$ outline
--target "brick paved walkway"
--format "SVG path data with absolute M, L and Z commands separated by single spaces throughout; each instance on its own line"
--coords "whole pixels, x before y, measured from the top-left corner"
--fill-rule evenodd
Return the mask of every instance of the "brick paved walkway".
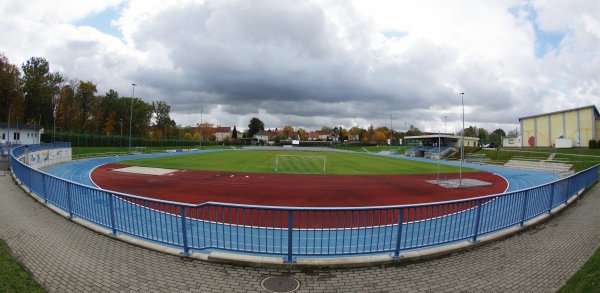
M 600 244 L 600 186 L 594 189 L 552 220 L 509 238 L 465 252 L 434 260 L 402 265 L 355 269 L 304 269 L 300 270 L 253 268 L 204 262 L 150 251 L 102 236 L 84 228 L 54 213 L 24 193 L 4 171 L 5 163 L 0 168 L 0 235 L 23 265 L 32 272 L 35 278 L 51 292 L 119 291 L 129 292 L 266 292 L 259 284 L 265 277 L 280 275 L 292 276 L 301 282 L 299 292 L 555 292 L 582 266 Z

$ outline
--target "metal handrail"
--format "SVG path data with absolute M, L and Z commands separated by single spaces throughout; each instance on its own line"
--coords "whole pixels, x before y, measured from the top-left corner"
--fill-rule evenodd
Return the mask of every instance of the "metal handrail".
M 110 230 L 115 234 L 126 234 L 181 249 L 183 254 L 210 249 L 265 255 L 278 255 L 284 257 L 285 262 L 294 262 L 298 256 L 336 256 L 390 253 L 394 257 L 400 257 L 404 251 L 468 240 L 475 241 L 481 236 L 515 226 L 522 226 L 524 222 L 543 214 L 550 214 L 553 208 L 565 204 L 567 200 L 597 180 L 599 165 L 564 178 L 545 184 L 521 190 L 460 200 L 407 205 L 359 207 L 297 207 L 249 205 L 208 202 L 200 204 L 190 204 L 149 198 L 92 187 L 67 180 L 31 168 L 16 158 L 23 154 L 22 148 L 14 148 L 11 153 L 13 160 L 12 169 L 17 179 L 25 186 L 44 201 L 66 211 L 70 217 L 78 217 Z M 64 144 L 57 145 L 48 144 L 30 147 L 28 151 L 68 146 Z

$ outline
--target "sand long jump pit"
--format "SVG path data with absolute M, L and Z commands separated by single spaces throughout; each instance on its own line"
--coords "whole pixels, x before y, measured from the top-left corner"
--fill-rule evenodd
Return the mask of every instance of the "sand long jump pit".
M 110 170 L 116 172 L 120 172 L 134 174 L 153 175 L 158 176 L 170 174 L 179 171 L 179 170 L 174 169 L 156 168 L 152 167 L 148 167 L 130 166 L 132 167 L 117 168 Z

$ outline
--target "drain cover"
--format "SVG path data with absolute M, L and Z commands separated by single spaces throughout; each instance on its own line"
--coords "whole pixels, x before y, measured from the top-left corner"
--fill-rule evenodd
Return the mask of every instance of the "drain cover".
M 294 278 L 285 276 L 272 276 L 266 278 L 262 280 L 261 285 L 264 289 L 270 292 L 277 293 L 283 293 L 292 292 L 298 289 L 300 285 L 299 281 Z

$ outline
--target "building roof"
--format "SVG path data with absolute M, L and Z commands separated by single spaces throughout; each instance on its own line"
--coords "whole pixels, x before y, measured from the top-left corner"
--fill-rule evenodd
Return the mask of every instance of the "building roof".
M 220 133 L 227 133 L 231 132 L 231 127 L 227 127 L 220 126 L 216 127 L 215 128 L 215 132 Z
M 11 123 L 10 125 L 10 129 L 31 130 L 39 131 L 40 130 L 44 128 L 39 125 L 34 125 L 19 123 L 18 125 L 15 123 Z M 0 128 L 8 128 L 8 122 L 0 122 Z
M 434 134 L 430 135 L 410 136 L 403 137 L 406 139 L 430 139 L 434 138 L 436 139 L 440 137 L 442 138 L 461 139 L 462 137 L 463 136 L 459 136 L 444 134 L 437 134 L 433 135 Z M 466 140 L 479 140 L 479 138 L 477 137 L 467 137 L 467 136 L 463 138 Z
M 266 136 L 270 135 L 264 130 L 262 130 L 254 134 L 254 136 Z
M 590 105 L 588 106 L 580 107 L 576 108 L 559 111 L 552 112 L 528 116 L 518 118 L 519 121 L 526 119 L 538 117 L 542 116 L 546 116 L 550 115 L 563 113 L 565 112 L 576 111 L 585 109 L 592 108 L 596 118 L 600 118 L 600 114 L 598 110 L 595 105 Z

